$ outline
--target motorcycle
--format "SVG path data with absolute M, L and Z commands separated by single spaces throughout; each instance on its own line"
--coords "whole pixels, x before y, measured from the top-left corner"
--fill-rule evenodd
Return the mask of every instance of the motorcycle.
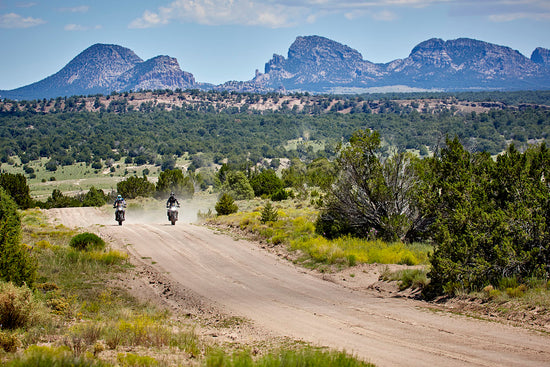
M 167 214 L 168 218 L 172 225 L 176 225 L 175 224 L 178 219 L 178 211 L 179 205 L 170 205 L 172 206 L 167 206 Z
M 116 204 L 115 211 L 115 220 L 119 223 L 117 224 L 122 225 L 122 223 L 125 219 L 125 207 L 127 206 L 120 202 Z

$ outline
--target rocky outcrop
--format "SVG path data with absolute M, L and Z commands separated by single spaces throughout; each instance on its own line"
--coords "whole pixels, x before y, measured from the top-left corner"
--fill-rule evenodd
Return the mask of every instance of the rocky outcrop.
M 259 82 L 263 81 L 268 83 L 271 87 L 282 87 L 289 89 L 315 90 L 320 87 L 345 86 L 359 82 L 367 83 L 381 75 L 383 71 L 375 64 L 365 60 L 359 52 L 347 46 L 320 36 L 309 36 L 307 37 L 298 37 L 290 47 L 288 53 L 288 58 L 275 54 L 271 60 L 265 65 L 265 75 L 257 75 L 255 81 Z
M 375 64 L 363 59 L 360 53 L 353 49 L 322 37 L 311 36 L 297 38 L 290 48 L 286 59 L 282 56 L 276 55 L 265 65 L 265 74 L 255 78 L 252 82 L 273 88 L 283 87 L 289 90 L 329 91 L 335 87 L 362 88 L 404 85 L 409 87 L 446 90 L 521 89 L 546 88 L 550 87 L 550 72 L 540 66 L 547 61 L 536 63 L 511 48 L 465 38 L 447 41 L 434 38 L 421 43 L 415 47 L 407 58 L 395 60 L 386 64 Z M 544 52 L 539 51 L 540 59 L 546 60 Z
M 550 68 L 550 50 L 545 48 L 537 47 L 533 52 L 531 56 L 531 60 L 535 63 Z
M 113 86 L 117 91 L 136 90 L 179 89 L 186 89 L 194 87 L 196 83 L 192 74 L 181 70 L 177 60 L 168 56 L 158 56 L 136 65 L 131 69 L 119 76 Z
M 550 75 L 538 65 L 518 52 L 510 48 L 467 38 L 461 38 L 456 40 L 444 41 L 440 39 L 431 39 L 420 44 L 413 49 L 408 58 L 394 61 L 388 64 L 388 80 L 400 81 L 402 83 L 427 88 L 454 89 L 485 89 L 489 88 L 502 89 L 518 89 L 535 85 L 550 85 Z

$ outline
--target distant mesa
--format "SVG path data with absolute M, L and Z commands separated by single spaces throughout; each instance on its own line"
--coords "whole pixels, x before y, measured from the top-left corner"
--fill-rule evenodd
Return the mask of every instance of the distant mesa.
M 316 93 L 332 93 L 343 91 L 367 92 L 373 90 L 436 90 L 446 91 L 481 90 L 530 90 L 550 88 L 550 50 L 538 47 L 529 58 L 508 47 L 466 38 L 445 41 L 437 38 L 424 41 L 415 46 L 407 58 L 394 60 L 387 63 L 373 63 L 367 60 L 355 49 L 321 36 L 299 36 L 290 46 L 287 57 L 275 54 L 265 65 L 263 73 L 256 71 L 254 79 L 246 81 L 232 81 L 217 85 L 197 82 L 190 72 L 182 71 L 176 59 L 168 56 L 160 56 L 144 61 L 131 50 L 118 45 L 96 44 L 83 51 L 58 72 L 38 82 L 19 88 L 7 91 L 0 91 L 0 97 L 14 99 L 37 99 L 76 95 L 107 94 L 114 92 L 165 89 L 209 89 L 260 93 L 274 91 L 306 91 Z

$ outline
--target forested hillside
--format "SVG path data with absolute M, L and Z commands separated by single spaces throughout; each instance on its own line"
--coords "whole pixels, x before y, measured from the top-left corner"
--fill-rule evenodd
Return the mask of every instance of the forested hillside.
M 133 109 L 124 95 L 87 97 L 25 102 L 3 101 L 0 110 L 0 160 L 7 163 L 9 156 L 21 156 L 23 163 L 43 157 L 52 158 L 52 163 L 67 165 L 77 162 L 87 162 L 128 157 L 138 164 L 153 163 L 188 154 L 206 153 L 211 161 L 218 162 L 224 159 L 234 162 L 246 160 L 259 161 L 263 158 L 300 158 L 310 160 L 318 156 L 332 156 L 338 143 L 347 140 L 357 129 L 372 129 L 380 132 L 385 145 L 400 149 L 415 149 L 423 156 L 438 148 L 446 136 L 458 138 L 470 151 L 486 151 L 492 154 L 500 153 L 513 141 L 520 150 L 529 144 L 545 140 L 550 130 L 549 94 L 544 92 L 459 94 L 455 95 L 401 95 L 389 96 L 385 99 L 370 99 L 366 96 L 347 97 L 321 96 L 246 95 L 223 93 L 206 93 L 190 91 L 172 99 L 194 101 L 177 105 L 162 104 L 145 99 L 147 94 L 129 96 L 133 101 L 141 100 L 139 107 Z M 270 103 L 277 108 L 258 108 L 263 101 L 265 107 Z M 167 92 L 157 92 L 156 96 L 166 96 Z M 96 102 L 98 108 L 88 107 Z

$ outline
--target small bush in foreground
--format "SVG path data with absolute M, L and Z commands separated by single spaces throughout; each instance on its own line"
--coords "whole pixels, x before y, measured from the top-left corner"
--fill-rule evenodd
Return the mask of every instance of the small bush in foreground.
M 2 329 L 9 329 L 25 328 L 42 317 L 44 308 L 42 304 L 36 301 L 32 291 L 26 286 L 18 287 L 12 283 L 8 283 L 0 282 L 0 324 Z
M 94 234 L 88 232 L 84 232 L 73 237 L 69 244 L 71 247 L 81 251 L 99 250 L 103 250 L 105 247 L 105 242 L 101 238 Z
M 0 349 L 4 350 L 5 352 L 10 353 L 16 352 L 20 344 L 20 341 L 16 333 L 12 332 L 4 331 L 0 330 Z
M 409 288 L 416 289 L 423 289 L 429 282 L 427 275 L 427 271 L 422 269 L 404 269 L 393 272 L 388 271 L 390 270 L 385 270 L 380 277 L 383 280 L 387 281 L 391 280 L 395 280 L 399 282 L 399 289 L 402 290 Z

